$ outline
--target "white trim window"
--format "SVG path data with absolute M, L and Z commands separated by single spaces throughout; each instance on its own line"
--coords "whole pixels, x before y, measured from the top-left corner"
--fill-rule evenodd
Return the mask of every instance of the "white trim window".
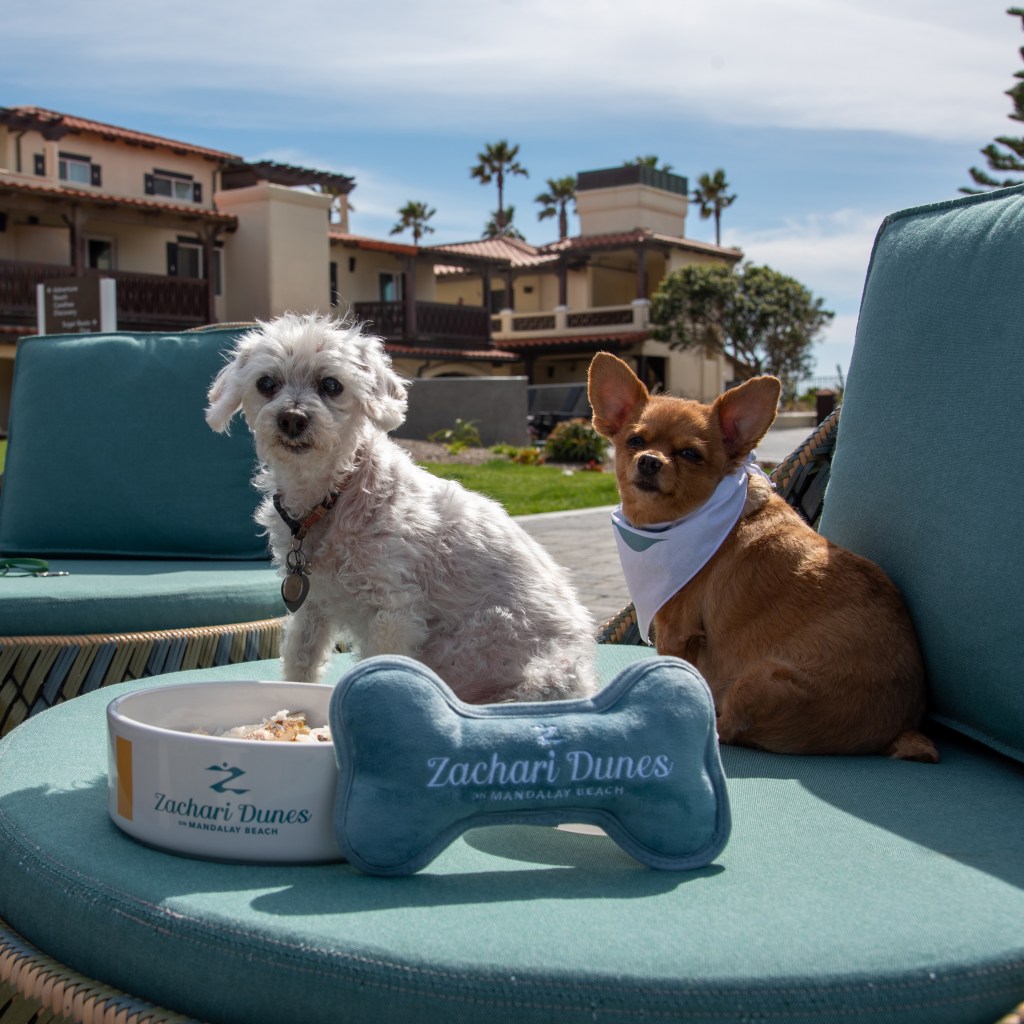
M 183 277 L 199 279 L 204 277 L 204 250 L 202 244 L 196 239 L 178 235 L 177 241 L 169 241 L 166 246 L 167 258 L 167 274 L 171 277 Z M 223 294 L 223 253 L 219 242 L 213 250 L 213 260 L 212 273 L 214 284 L 214 295 Z
M 89 157 L 60 151 L 58 155 L 58 174 L 59 180 L 75 185 L 86 185 L 99 186 L 101 182 L 101 171 L 99 165 L 93 163 Z
M 144 180 L 145 194 L 149 196 L 156 196 L 169 198 L 177 201 L 202 202 L 202 188 L 200 183 L 195 182 L 192 176 L 169 171 L 155 169 L 152 173 L 146 174 Z

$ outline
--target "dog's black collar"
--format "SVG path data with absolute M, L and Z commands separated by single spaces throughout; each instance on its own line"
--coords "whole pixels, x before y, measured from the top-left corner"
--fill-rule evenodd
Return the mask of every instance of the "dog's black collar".
M 273 496 L 273 503 L 276 510 L 291 531 L 292 535 L 300 541 L 304 538 L 309 529 L 333 508 L 340 495 L 340 491 L 331 491 L 303 520 L 297 520 L 290 516 L 284 508 L 282 502 L 282 492 L 278 491 Z
M 292 546 L 285 559 L 287 573 L 282 583 L 281 590 L 282 598 L 289 612 L 297 612 L 305 600 L 310 588 L 309 578 L 312 568 L 302 549 L 302 542 L 309 529 L 323 518 L 334 506 L 341 491 L 332 491 L 301 521 L 295 519 L 286 512 L 281 501 L 281 492 L 276 492 L 273 496 L 273 504 L 279 515 L 289 528 L 293 536 Z

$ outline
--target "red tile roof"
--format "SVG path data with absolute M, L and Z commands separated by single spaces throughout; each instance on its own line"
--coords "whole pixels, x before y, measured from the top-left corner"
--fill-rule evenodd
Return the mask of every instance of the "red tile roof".
M 190 153 L 218 161 L 241 161 L 241 157 L 233 154 L 116 126 L 97 121 L 57 112 L 34 106 L 18 106 L 9 108 L 0 108 L 0 123 L 18 122 L 24 127 L 78 134 L 96 134 L 106 139 L 147 147 L 170 149 L 177 153 Z
M 198 220 L 233 227 L 237 225 L 237 218 L 202 206 L 159 201 L 151 199 L 119 196 L 90 190 L 61 186 L 55 187 L 16 180 L 0 175 L 0 192 L 16 192 L 54 201 L 83 200 L 98 207 L 124 207 L 159 213 L 168 213 L 187 220 Z
M 657 232 L 644 228 L 639 228 L 632 231 L 569 237 L 544 246 L 541 251 L 548 253 L 618 249 L 635 246 L 644 243 L 660 243 L 672 248 L 704 253 L 735 260 L 742 258 L 741 250 Z
M 436 253 L 471 256 L 501 262 L 514 268 L 536 266 L 554 262 L 555 257 L 544 254 L 536 247 L 522 240 L 505 237 L 431 246 L 430 251 Z M 464 267 L 436 265 L 435 272 L 439 274 L 448 274 L 464 271 Z
M 338 231 L 328 231 L 329 239 L 338 242 L 344 246 L 365 250 L 387 252 L 402 255 L 408 255 L 415 256 L 419 250 L 417 246 L 403 243 L 343 233 Z
M 537 248 L 522 240 L 507 238 L 490 239 L 430 247 L 433 251 L 482 256 L 501 261 L 513 268 L 542 268 L 555 264 L 561 254 L 569 252 L 585 252 L 631 248 L 644 244 L 659 244 L 667 247 L 716 256 L 730 260 L 738 260 L 743 257 L 740 250 L 656 232 L 645 228 L 637 228 L 630 231 L 570 237 Z M 463 272 L 462 266 L 435 266 L 435 272 L 440 275 Z

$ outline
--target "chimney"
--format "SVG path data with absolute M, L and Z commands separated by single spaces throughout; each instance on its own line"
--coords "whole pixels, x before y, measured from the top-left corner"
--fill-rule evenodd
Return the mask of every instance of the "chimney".
M 580 235 L 595 235 L 630 231 L 641 228 L 676 237 L 684 237 L 688 200 L 688 181 L 685 177 L 643 165 L 631 164 L 613 168 L 578 173 L 576 188 L 576 209 L 580 224 Z

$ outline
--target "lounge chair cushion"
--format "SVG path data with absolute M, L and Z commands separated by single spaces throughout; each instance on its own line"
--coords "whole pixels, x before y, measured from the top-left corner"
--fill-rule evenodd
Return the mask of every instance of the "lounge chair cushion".
M 45 556 L 118 556 L 149 558 L 263 559 L 268 547 L 252 518 L 259 497 L 250 482 L 256 464 L 251 438 L 243 426 L 229 436 L 213 434 L 204 421 L 206 390 L 239 332 L 238 328 L 179 334 L 131 333 L 31 337 L 18 344 L 4 481 L 0 502 L 0 554 Z
M 1017 187 L 894 214 L 880 228 L 868 273 L 821 529 L 826 536 L 877 561 L 902 589 L 923 647 L 934 718 L 1024 761 L 1024 688 L 1021 684 L 1021 638 L 1024 632 L 1019 573 L 1024 565 L 1024 534 L 1020 527 L 1019 473 L 1008 469 L 1020 460 L 1015 441 L 1021 436 L 1020 384 L 1024 377 L 1024 187 Z
M 307 1022 L 548 1022 L 787 1020 L 946 1024 L 995 1020 L 1019 1001 L 1024 985 L 1024 767 L 951 732 L 939 736 L 942 763 L 926 765 L 874 757 L 788 757 L 733 747 L 722 748 L 733 816 L 731 839 L 714 863 L 690 873 L 659 872 L 637 863 L 607 838 L 527 825 L 475 829 L 455 840 L 425 871 L 408 878 L 372 878 L 347 865 L 251 866 L 186 859 L 144 847 L 108 820 L 104 708 L 111 698 L 140 684 L 123 684 L 75 699 L 30 719 L 0 742 L 0 915 L 28 939 L 79 972 L 198 1019 L 259 1024 L 296 1016 Z M 275 678 L 277 665 L 260 663 L 178 675 L 183 679 Z M 647 649 L 605 646 L 598 651 L 601 678 L 609 680 Z M 351 662 L 338 655 L 330 674 L 339 679 Z
M 141 632 L 233 624 L 275 618 L 286 614 L 280 595 L 280 581 L 269 562 L 234 561 L 143 561 L 131 559 L 52 559 L 51 571 L 68 571 L 67 577 L 0 576 L 0 604 L 3 636 L 53 636 Z

